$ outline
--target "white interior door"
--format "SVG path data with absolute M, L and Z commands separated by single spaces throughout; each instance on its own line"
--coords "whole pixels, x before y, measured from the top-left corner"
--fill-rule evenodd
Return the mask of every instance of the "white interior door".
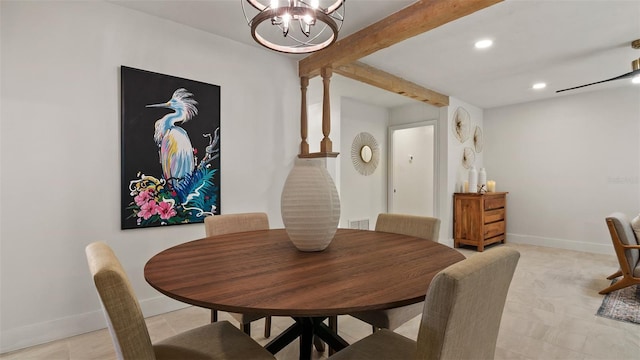
M 390 127 L 389 132 L 389 159 L 391 163 L 389 167 L 389 212 L 425 216 L 434 216 L 436 200 L 435 185 L 437 177 L 436 164 L 436 120 L 414 124 Z

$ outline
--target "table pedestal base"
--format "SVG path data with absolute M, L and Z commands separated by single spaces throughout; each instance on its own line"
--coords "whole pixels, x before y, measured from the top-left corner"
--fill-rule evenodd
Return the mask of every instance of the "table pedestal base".
M 324 351 L 324 347 L 320 339 L 325 342 L 333 350 L 338 351 L 349 345 L 345 340 L 340 337 L 337 333 L 322 322 L 328 317 L 292 317 L 296 322 L 270 342 L 265 347 L 270 353 L 275 354 L 292 342 L 297 338 L 300 338 L 300 359 L 305 360 L 311 358 L 312 345 L 315 344 L 318 351 Z

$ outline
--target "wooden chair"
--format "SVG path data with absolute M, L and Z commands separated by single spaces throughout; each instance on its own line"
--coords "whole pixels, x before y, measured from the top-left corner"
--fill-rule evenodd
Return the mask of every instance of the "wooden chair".
M 217 215 L 206 217 L 204 221 L 206 237 L 220 235 L 231 233 L 261 230 L 265 230 L 269 229 L 269 223 L 267 213 L 239 213 L 237 214 L 231 214 Z M 228 313 L 240 323 L 240 327 L 246 334 L 251 335 L 251 322 L 255 321 L 264 317 L 265 319 L 265 325 L 264 334 L 265 338 L 269 338 L 271 330 L 271 317 L 260 314 L 248 314 Z M 211 322 L 217 321 L 217 310 L 211 310 Z
M 499 247 L 472 256 L 443 270 L 434 277 L 427 291 L 417 342 L 389 330 L 382 329 L 336 353 L 330 360 L 360 359 L 493 359 L 503 310 L 510 284 L 520 255 L 517 251 L 507 247 Z
M 606 278 L 610 280 L 622 276 L 616 283 L 599 292 L 600 294 L 604 294 L 636 284 L 640 284 L 640 246 L 639 239 L 637 239 L 632 228 L 631 223 L 625 214 L 617 212 L 606 217 L 606 221 L 620 267 L 619 271 Z
M 107 317 L 109 328 L 118 358 L 127 360 L 178 359 L 274 359 L 276 358 L 248 336 L 226 321 L 207 325 L 190 330 L 152 344 L 140 306 L 127 276 L 119 261 L 110 247 L 101 241 L 86 246 L 86 254 L 91 274 Z
M 439 236 L 440 220 L 436 218 L 410 215 L 382 213 L 377 217 L 375 231 L 394 233 L 418 237 L 427 240 L 437 242 Z M 350 315 L 359 319 L 372 325 L 374 332 L 381 328 L 393 330 L 417 316 L 421 314 L 424 304 L 422 302 L 393 309 L 352 313 Z

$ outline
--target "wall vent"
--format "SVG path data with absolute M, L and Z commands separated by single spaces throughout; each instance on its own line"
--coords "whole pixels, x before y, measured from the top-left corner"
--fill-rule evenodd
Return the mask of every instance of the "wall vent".
M 350 220 L 349 223 L 349 228 L 352 229 L 369 230 L 369 219 L 361 219 L 359 220 Z

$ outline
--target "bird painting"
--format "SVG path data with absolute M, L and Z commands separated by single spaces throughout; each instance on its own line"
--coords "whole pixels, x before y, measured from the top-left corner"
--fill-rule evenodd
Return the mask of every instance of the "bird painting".
M 123 87 L 122 113 L 123 119 L 122 157 L 123 161 L 122 228 L 127 229 L 155 226 L 174 225 L 203 222 L 205 217 L 220 213 L 220 87 L 192 80 L 122 66 L 121 76 Z
M 165 180 L 174 187 L 178 187 L 181 182 L 184 182 L 187 175 L 191 175 L 195 167 L 193 148 L 189 137 L 186 131 L 178 125 L 185 123 L 193 118 L 198 112 L 196 105 L 198 102 L 191 98 L 194 95 L 183 88 L 178 88 L 173 94 L 170 100 L 164 103 L 147 105 L 146 107 L 160 107 L 172 109 L 174 112 L 163 116 L 163 117 L 155 122 L 155 128 L 154 139 L 159 149 L 159 158 Z

